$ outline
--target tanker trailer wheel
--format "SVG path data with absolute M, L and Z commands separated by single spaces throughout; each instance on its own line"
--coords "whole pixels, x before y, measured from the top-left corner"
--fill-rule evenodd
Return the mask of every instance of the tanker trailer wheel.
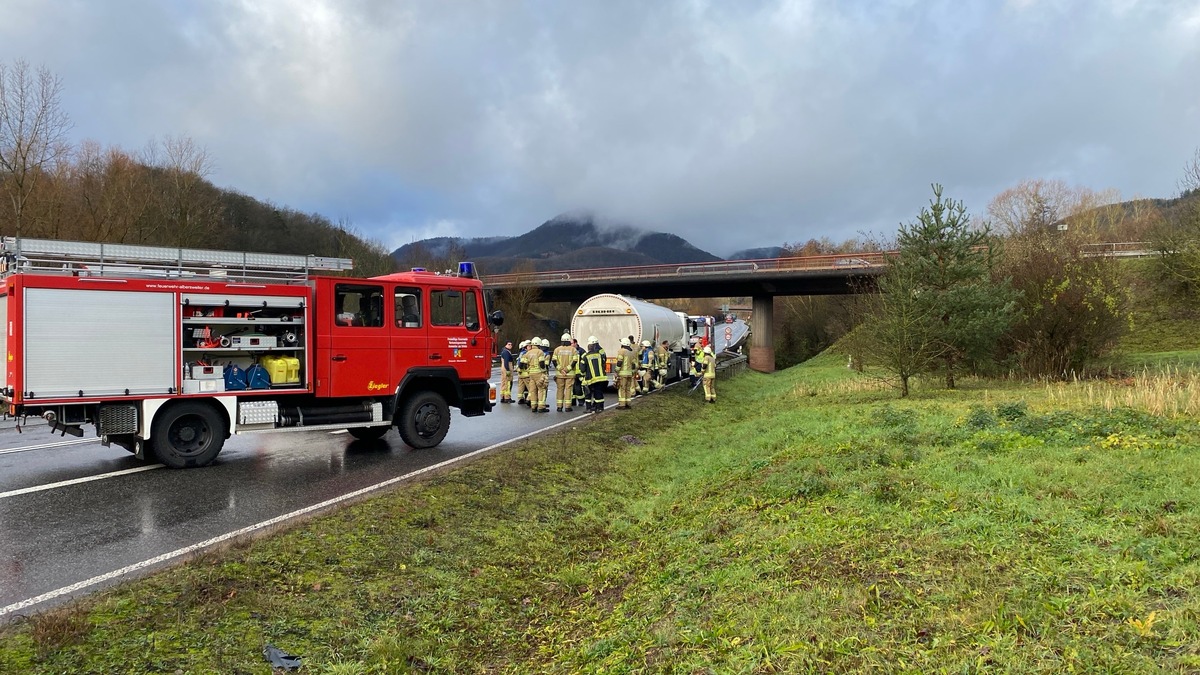
M 366 441 L 375 441 L 384 437 L 390 429 L 390 426 L 374 426 L 370 427 L 363 427 L 347 428 L 348 433 L 357 440 Z
M 439 394 L 429 391 L 424 391 L 408 397 L 401 406 L 400 415 L 397 421 L 397 425 L 401 438 L 406 444 L 415 449 L 425 449 L 435 447 L 445 438 L 450 426 L 449 406 Z
M 228 433 L 224 419 L 211 406 L 196 402 L 184 401 L 171 406 L 159 413 L 152 428 L 151 444 L 158 459 L 169 468 L 187 468 L 204 466 L 212 462 L 221 450 Z

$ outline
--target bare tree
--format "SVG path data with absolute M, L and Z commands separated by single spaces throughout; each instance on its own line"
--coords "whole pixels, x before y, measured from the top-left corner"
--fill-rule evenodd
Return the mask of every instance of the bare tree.
M 863 312 L 862 322 L 846 337 L 845 346 L 852 356 L 852 361 L 872 368 L 871 373 L 880 373 L 877 377 L 899 389 L 901 397 L 908 397 L 912 378 L 931 372 L 944 357 L 947 351 L 946 344 L 939 336 L 940 310 L 923 299 L 917 289 L 922 280 L 920 270 L 908 265 L 897 265 L 889 268 L 879 282 L 879 293 L 865 294 L 860 307 Z
M 1200 147 L 1186 164 L 1179 182 L 1181 193 L 1178 203 L 1164 218 L 1154 233 L 1154 246 L 1160 255 L 1155 261 L 1161 286 L 1170 293 L 1193 300 L 1200 295 Z
M 496 307 L 505 313 L 505 323 L 501 329 L 502 333 L 508 335 L 510 339 L 518 340 L 522 336 L 532 335 L 534 320 L 532 313 L 532 306 L 538 302 L 540 294 L 538 286 L 531 284 L 502 289 L 495 292 L 494 301 Z M 531 263 L 525 262 L 512 269 L 513 274 L 531 273 L 535 271 Z M 586 338 L 580 337 L 581 341 Z
M 167 231 L 153 234 L 148 238 L 177 246 L 191 246 L 204 244 L 204 234 L 216 231 L 219 219 L 219 203 L 214 189 L 207 179 L 213 168 L 208 151 L 186 136 L 169 136 L 160 144 L 152 141 L 147 147 L 144 159 L 146 164 L 161 170 L 163 179 L 157 191 L 160 213 Z
M 26 215 L 28 204 L 38 185 L 57 161 L 70 153 L 67 135 L 71 127 L 69 119 L 60 107 L 61 80 L 44 68 L 39 68 L 34 74 L 26 62 L 18 60 L 11 67 L 0 62 L 0 173 L 0 184 L 11 208 L 11 222 L 0 222 L 0 228 L 22 236 L 27 228 Z
M 1184 173 L 1179 182 L 1180 191 L 1182 196 L 1186 196 L 1193 192 L 1200 190 L 1200 147 L 1198 147 L 1193 156 L 1185 165 Z
M 80 145 L 73 168 L 72 186 L 76 203 L 77 237 L 87 241 L 122 242 L 139 240 L 136 229 L 148 210 L 150 200 L 147 170 L 127 153 L 117 148 L 104 149 L 95 141 L 86 141 Z
M 1061 180 L 1036 179 L 1023 181 L 996 196 L 988 206 L 989 221 L 1003 234 L 1010 236 L 1022 235 L 1037 231 L 1070 230 L 1079 234 L 1076 239 L 1082 243 L 1092 242 L 1121 233 L 1127 219 L 1126 210 L 1122 207 L 1120 194 L 1115 190 L 1096 191 L 1083 187 L 1074 187 Z
M 347 257 L 354 260 L 354 277 L 370 277 L 391 274 L 397 270 L 397 262 L 382 242 L 368 238 L 356 229 L 347 218 L 341 218 L 334 229 L 335 244 L 333 257 Z

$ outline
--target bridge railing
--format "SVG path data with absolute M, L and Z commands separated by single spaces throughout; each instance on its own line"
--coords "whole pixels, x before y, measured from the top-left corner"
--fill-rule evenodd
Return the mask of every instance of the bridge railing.
M 1112 242 L 1106 243 L 1083 244 L 1081 250 L 1085 256 L 1128 257 L 1144 257 L 1156 254 L 1154 244 L 1150 242 Z
M 649 265 L 486 275 L 484 281 L 490 286 L 538 285 L 602 279 L 606 280 L 672 278 L 712 275 L 814 270 L 845 270 L 866 269 L 883 266 L 895 251 L 884 252 L 854 253 L 698 263 Z M 1148 242 L 1108 242 L 1082 245 L 1085 256 L 1128 257 L 1142 257 L 1154 254 L 1154 246 Z
M 730 261 L 719 261 L 707 263 L 668 264 L 520 273 L 485 275 L 484 280 L 488 286 L 529 285 L 594 280 L 672 278 L 705 275 L 754 273 L 782 271 L 867 269 L 884 265 L 891 252 L 874 252 Z

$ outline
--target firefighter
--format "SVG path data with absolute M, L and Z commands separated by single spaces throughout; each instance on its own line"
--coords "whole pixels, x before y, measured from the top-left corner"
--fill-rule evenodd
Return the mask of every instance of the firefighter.
M 548 339 L 542 338 L 540 341 L 540 346 L 543 353 L 544 371 L 539 383 L 540 389 L 540 394 L 539 399 L 541 403 L 541 408 L 539 412 L 549 413 L 549 383 L 551 376 L 551 370 L 552 352 L 550 343 Z
M 579 343 L 577 338 L 572 338 L 571 345 L 576 352 L 575 367 L 573 381 L 571 404 L 574 407 L 578 407 L 583 408 L 585 404 L 586 392 L 585 375 L 583 371 L 585 364 L 584 358 L 586 351 Z
M 644 340 L 641 344 L 640 356 L 638 360 L 639 364 L 638 377 L 638 390 L 642 395 L 651 393 L 651 379 L 653 371 L 656 369 L 656 356 L 652 346 L 652 342 L 648 340 Z
M 715 382 L 716 376 L 716 360 L 711 347 L 706 345 L 702 350 L 703 360 L 703 368 L 702 373 L 705 396 L 707 402 L 715 404 L 716 400 Z
M 583 360 L 587 387 L 588 386 L 586 403 L 588 412 L 599 413 L 604 410 L 604 391 L 608 383 L 608 377 L 605 371 L 607 357 L 595 336 L 589 336 L 587 351 Z
M 614 368 L 617 372 L 618 394 L 617 410 L 626 410 L 630 409 L 635 387 L 634 381 L 637 364 L 631 341 L 627 338 L 621 338 L 620 347 Z
M 698 343 L 692 357 L 692 371 L 696 378 L 702 377 L 705 361 L 704 345 Z
M 655 349 L 657 377 L 653 384 L 656 389 L 660 389 L 665 386 L 665 381 L 668 371 L 670 354 L 669 349 L 669 341 L 663 340 L 659 346 Z
M 632 334 L 628 338 L 631 350 L 633 352 L 635 369 L 633 384 L 633 390 L 630 396 L 631 399 L 641 394 L 640 387 L 640 367 L 642 352 L 642 347 L 640 342 L 636 341 Z
M 512 351 L 513 344 L 512 341 L 507 341 L 502 350 L 500 356 L 501 377 L 500 394 L 500 403 L 513 403 L 512 392 L 513 380 L 514 358 Z
M 556 383 L 557 404 L 556 411 L 561 412 L 570 412 L 574 409 L 571 400 L 571 395 L 578 358 L 569 333 L 562 333 L 560 345 L 553 351 L 553 362 L 556 375 L 555 379 Z
M 526 362 L 523 359 L 524 354 L 528 351 L 530 340 L 523 340 L 519 346 L 519 351 L 516 359 L 518 367 L 517 398 L 517 403 L 523 405 L 529 405 L 529 376 Z
M 519 358 L 528 376 L 527 388 L 529 393 L 529 404 L 532 412 L 536 413 L 540 412 L 544 402 L 540 397 L 542 380 L 545 374 L 546 363 L 545 355 L 540 346 L 541 340 L 536 337 L 531 340 L 526 352 Z

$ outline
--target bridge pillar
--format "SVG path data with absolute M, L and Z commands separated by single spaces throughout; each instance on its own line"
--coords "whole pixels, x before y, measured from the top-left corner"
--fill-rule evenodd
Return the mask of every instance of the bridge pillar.
M 775 356 L 773 336 L 773 296 L 754 296 L 752 300 L 752 333 L 749 352 L 749 367 L 756 371 L 768 373 L 775 371 Z

